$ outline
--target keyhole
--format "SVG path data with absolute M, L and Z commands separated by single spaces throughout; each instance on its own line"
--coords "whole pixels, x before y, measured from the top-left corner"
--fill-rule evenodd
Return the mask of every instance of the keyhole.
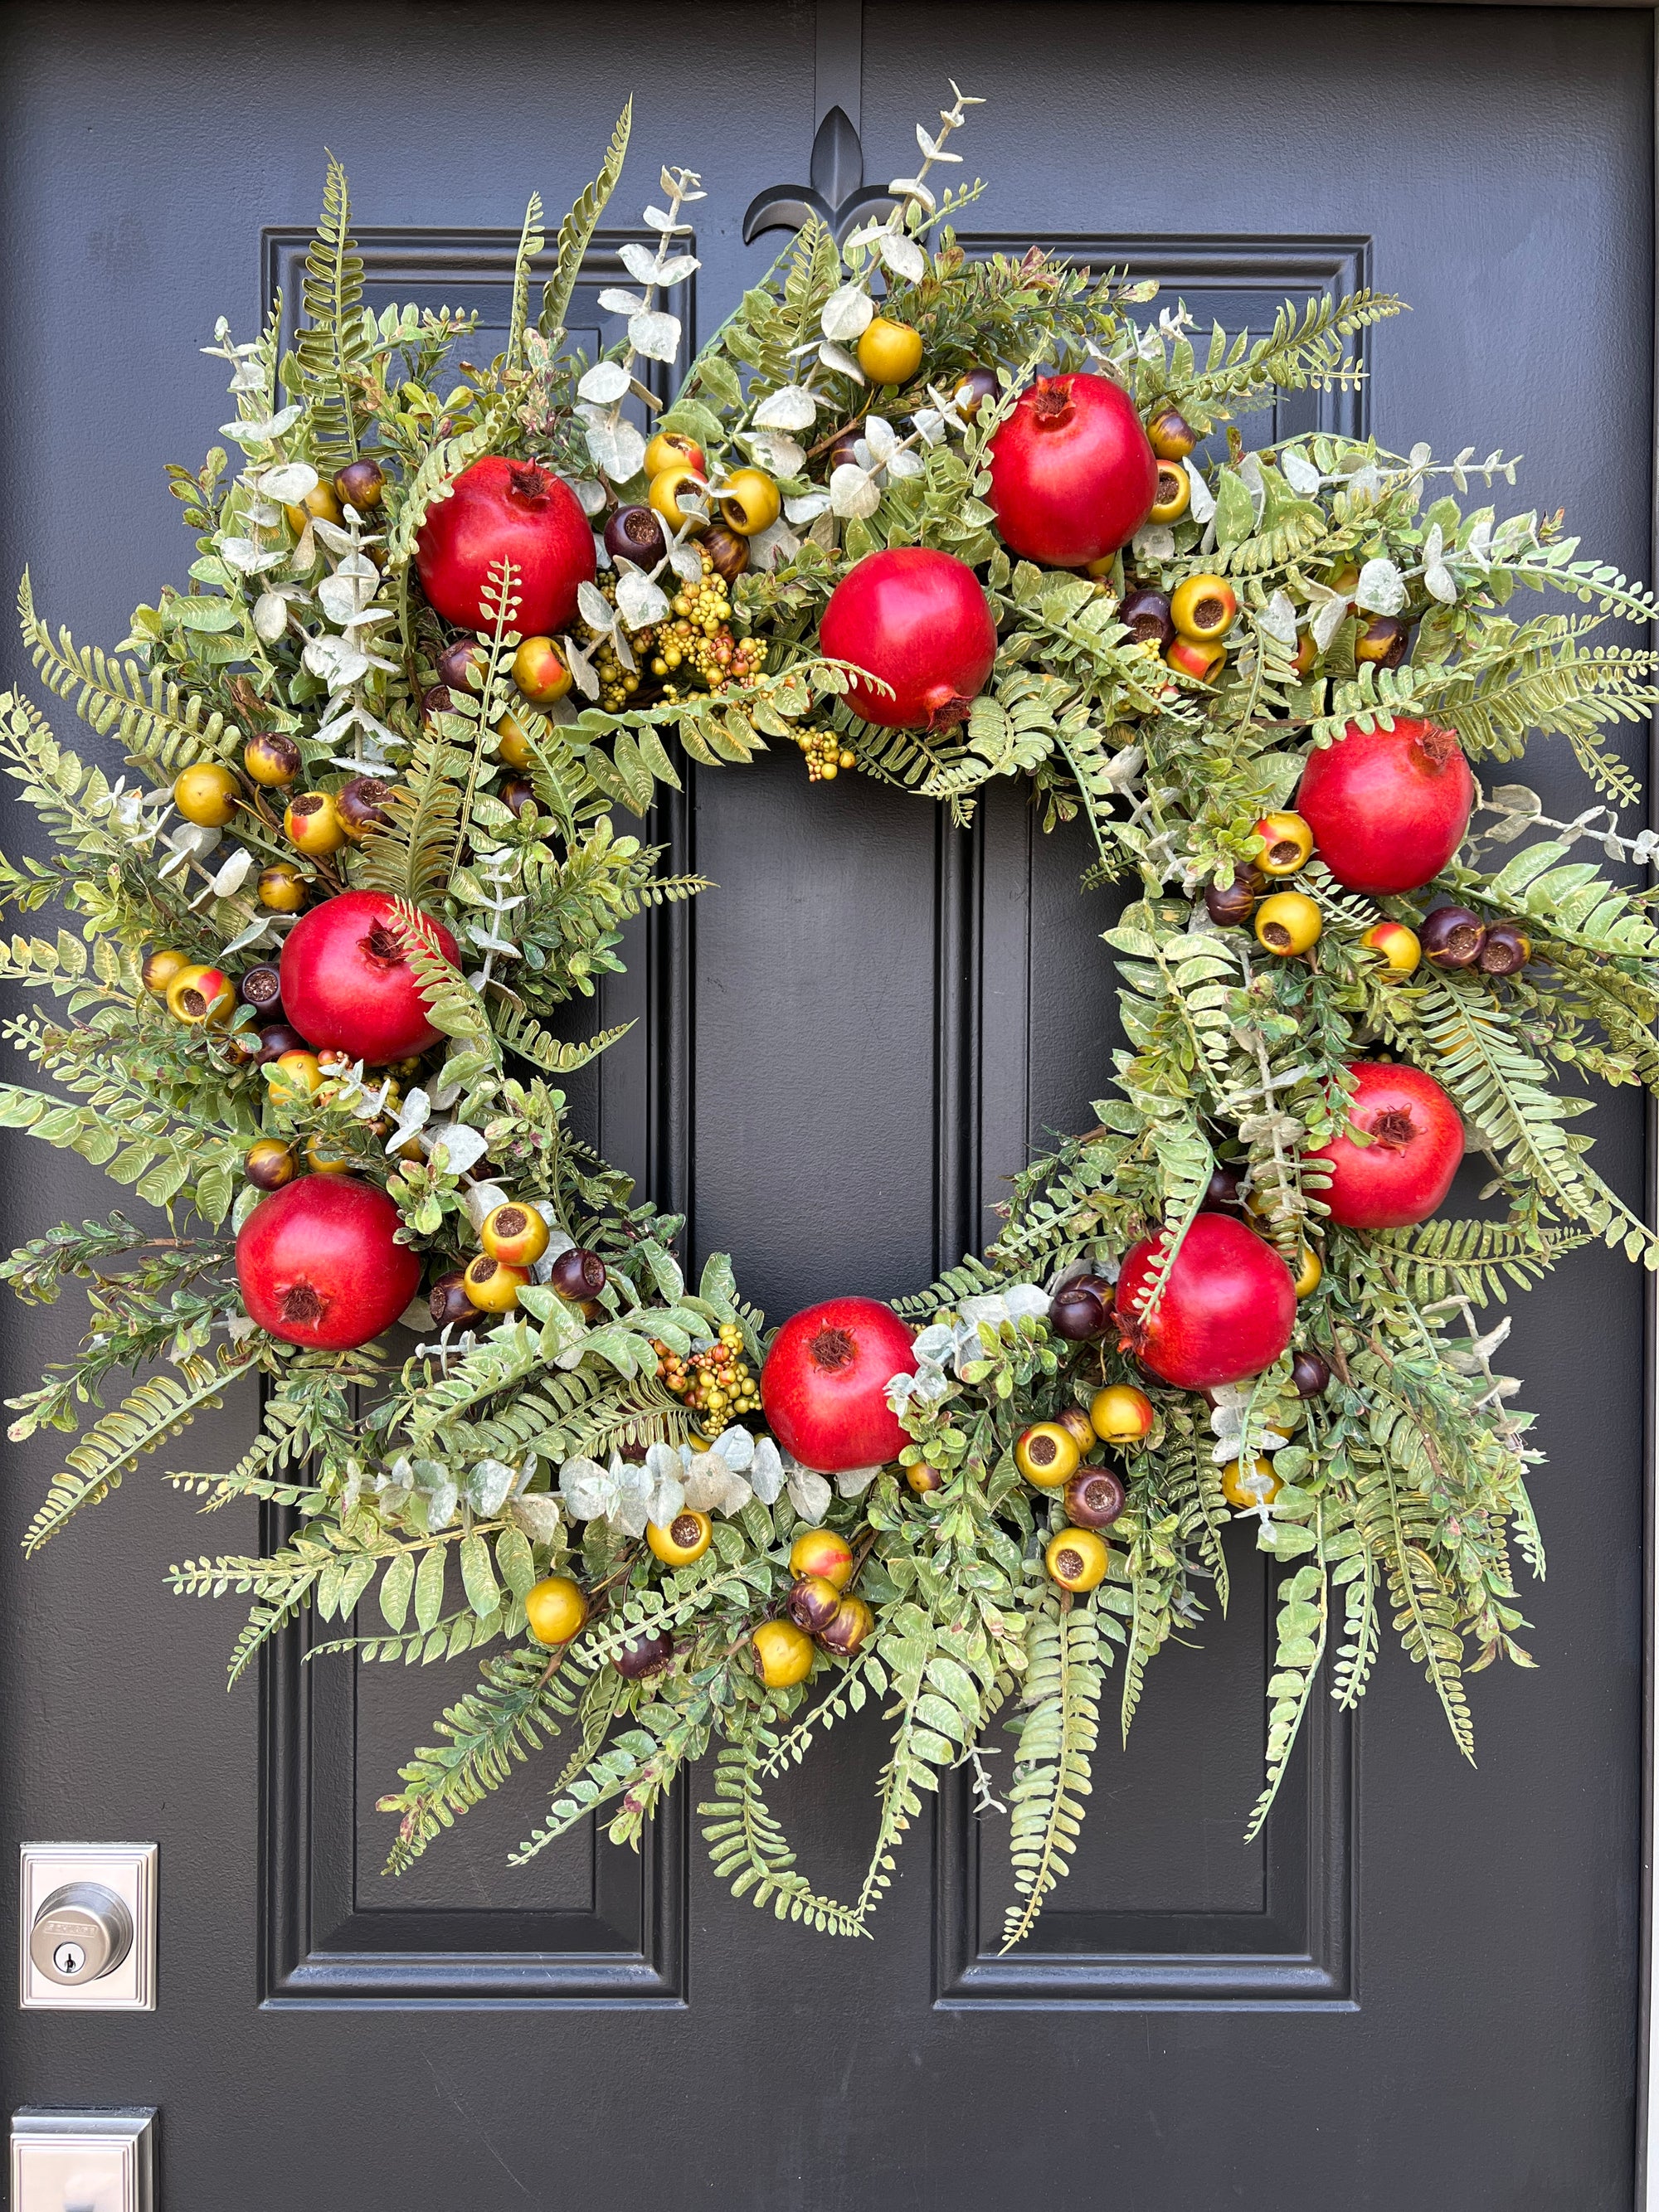
M 58 1972 L 66 1976 L 72 1976 L 80 1972 L 85 1963 L 86 1954 L 83 1948 L 72 1942 L 64 1942 L 57 1947 L 52 1955 L 54 1966 Z

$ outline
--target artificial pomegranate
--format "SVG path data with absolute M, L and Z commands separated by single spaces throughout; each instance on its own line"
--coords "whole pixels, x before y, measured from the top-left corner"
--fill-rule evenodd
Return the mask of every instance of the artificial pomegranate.
M 455 479 L 450 495 L 428 509 L 416 540 L 416 567 L 426 599 L 443 620 L 476 632 L 492 629 L 495 615 L 483 595 L 491 586 L 491 565 L 511 561 L 518 603 L 510 624 L 521 636 L 549 633 L 569 624 L 576 613 L 578 585 L 596 576 L 596 560 L 591 528 L 576 497 L 567 484 L 536 464 L 490 454 L 474 463 Z
M 1450 861 L 1465 834 L 1475 794 L 1474 782 L 1455 732 L 1419 720 L 1401 719 L 1389 729 L 1363 730 L 1352 723 L 1331 747 L 1312 752 L 1304 770 L 1295 805 L 1313 832 L 1321 858 L 1336 880 L 1348 890 L 1376 895 L 1398 894 L 1426 885 Z
M 314 1048 L 336 1047 L 354 1059 L 376 1065 L 415 1056 L 439 1041 L 397 925 L 397 903 L 389 894 L 354 890 L 326 901 L 303 915 L 284 939 L 280 968 L 282 1003 L 288 1018 Z M 452 964 L 459 959 L 457 941 L 443 925 L 423 915 L 420 921 L 423 935 Z
M 402 1315 L 420 1286 L 421 1263 L 415 1251 L 394 1240 L 401 1218 L 388 1195 L 374 1185 L 335 1176 L 313 1175 L 301 1177 L 268 1195 L 251 1212 L 236 1240 L 235 1261 L 243 1301 L 252 1319 L 271 1335 L 307 1348 L 338 1352 L 361 1346 L 378 1336 Z
M 779 1328 L 761 1372 L 760 1391 L 766 1419 L 778 1442 L 809 1468 L 827 1474 L 895 1460 L 907 1438 L 886 1398 L 886 1383 L 896 1373 L 915 1371 L 910 1331 L 888 1305 L 869 1298 L 850 1296 L 823 1302 L 793 1316 Z M 822 1565 L 810 1565 L 795 1571 L 824 1572 Z
M 854 682 L 846 696 L 852 711 L 881 727 L 939 729 L 962 720 L 991 672 L 996 648 L 995 624 L 984 592 L 969 567 L 950 554 L 908 546 L 873 553 L 857 562 L 836 587 L 823 612 L 820 634 L 823 655 L 864 671 L 890 689 Z
M 1297 1300 L 1291 1273 L 1275 1250 L 1242 1223 L 1224 1212 L 1200 1212 L 1189 1225 L 1163 1292 L 1149 1320 L 1139 1314 L 1139 1292 L 1163 1261 L 1164 1237 L 1144 1238 L 1126 1255 L 1118 1285 L 1118 1312 L 1125 1348 L 1159 1378 L 1184 1389 L 1207 1389 L 1244 1380 L 1273 1364 L 1287 1347 L 1295 1324 Z
M 1003 539 L 1012 552 L 1050 567 L 1079 568 L 1115 553 L 1146 520 L 1157 496 L 1158 473 L 1156 457 L 1131 398 L 1115 381 L 1097 374 L 1079 373 L 1036 380 L 990 440 L 991 480 L 988 496 Z
M 1412 1066 L 1361 1061 L 1349 1065 L 1358 1086 L 1348 1112 L 1349 1122 L 1373 1139 L 1368 1146 L 1357 1146 L 1345 1132 L 1309 1157 L 1328 1163 L 1333 1174 L 1328 1187 L 1319 1194 L 1336 1225 L 1364 1230 L 1403 1227 L 1424 1221 L 1443 1203 L 1463 1156 L 1464 1133 L 1457 1110 L 1443 1090 L 1427 1074 Z

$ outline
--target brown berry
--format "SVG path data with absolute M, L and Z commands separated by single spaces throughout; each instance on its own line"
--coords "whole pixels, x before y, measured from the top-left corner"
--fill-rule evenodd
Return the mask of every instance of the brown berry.
M 1212 921 L 1222 927 L 1238 926 L 1249 921 L 1255 908 L 1260 879 L 1251 871 L 1237 870 L 1231 884 L 1218 886 L 1212 883 L 1206 885 L 1204 894 L 1205 905 Z
M 296 1170 L 295 1156 L 288 1146 L 277 1140 L 266 1139 L 257 1141 L 245 1156 L 244 1170 L 248 1181 L 260 1190 L 273 1191 L 284 1186 L 293 1179 Z
M 1069 1521 L 1075 1525 L 1094 1528 L 1107 1527 L 1117 1519 L 1124 1509 L 1127 1493 L 1122 1480 L 1116 1473 L 1105 1468 L 1085 1467 L 1071 1478 L 1063 1492 L 1063 1504 Z
M 1073 1342 L 1093 1342 L 1104 1336 L 1109 1325 L 1111 1307 L 1088 1288 L 1069 1284 L 1061 1286 L 1052 1299 L 1047 1317 L 1051 1330 L 1064 1340 Z
M 1418 933 L 1424 958 L 1438 969 L 1455 971 L 1472 969 L 1479 963 L 1486 935 L 1485 926 L 1473 912 L 1455 904 L 1438 908 L 1427 916 Z
M 674 1638 L 667 1630 L 643 1632 L 628 1640 L 615 1656 L 612 1662 L 619 1674 L 628 1680 L 641 1680 L 659 1673 L 672 1662 L 675 1654 Z
M 1219 1163 L 1212 1174 L 1203 1202 L 1203 1209 L 1210 1211 L 1240 1211 L 1243 1205 L 1244 1170 L 1236 1164 Z
M 596 1253 L 579 1247 L 562 1253 L 553 1262 L 550 1279 L 550 1285 L 558 1295 L 570 1300 L 586 1300 L 595 1298 L 602 1292 L 609 1278 L 605 1265 Z
M 1127 592 L 1119 607 L 1118 618 L 1129 630 L 1133 640 L 1138 643 L 1155 643 L 1161 653 L 1170 642 L 1176 634 L 1168 596 L 1159 592 L 1143 588 Z
M 818 1634 L 830 1625 L 842 1601 L 842 1594 L 835 1583 L 820 1576 L 807 1576 L 799 1578 L 791 1589 L 787 1607 L 791 1619 L 808 1633 Z
M 714 526 L 703 537 L 701 546 L 709 556 L 715 572 L 730 586 L 746 570 L 750 559 L 747 538 L 722 522 Z
M 1517 974 L 1531 958 L 1530 939 L 1518 922 L 1504 919 L 1488 925 L 1478 963 L 1482 973 L 1502 976 Z
M 448 1324 L 465 1328 L 483 1319 L 466 1295 L 463 1270 L 453 1269 L 436 1278 L 428 1290 L 428 1303 L 434 1326 L 440 1328 Z
M 1331 1381 L 1331 1370 L 1324 1358 L 1316 1352 L 1304 1349 L 1293 1356 L 1291 1375 L 1292 1387 L 1299 1398 L 1309 1399 L 1323 1395 Z
M 387 819 L 386 802 L 392 787 L 379 777 L 362 775 L 350 779 L 335 796 L 336 811 L 349 838 L 361 840 L 372 829 L 384 824 Z
M 380 505 L 386 488 L 386 478 L 379 465 L 371 459 L 361 458 L 342 467 L 333 480 L 334 492 L 342 504 L 350 504 L 361 515 L 371 513 Z
M 613 560 L 622 556 L 641 568 L 651 569 L 665 557 L 667 550 L 666 540 L 660 519 L 650 506 L 635 505 L 620 507 L 605 526 L 603 542 Z
M 447 647 L 436 663 L 440 685 L 451 692 L 463 690 L 481 691 L 488 671 L 489 655 L 485 649 L 473 639 L 460 639 Z

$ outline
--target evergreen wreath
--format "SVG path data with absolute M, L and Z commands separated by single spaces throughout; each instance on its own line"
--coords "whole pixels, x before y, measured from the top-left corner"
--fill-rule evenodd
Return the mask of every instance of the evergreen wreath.
M 1011 1945 L 1024 1936 L 1075 1849 L 1109 1668 L 1127 1729 L 1150 1658 L 1228 1596 L 1222 1531 L 1237 1514 L 1282 1565 L 1262 1823 L 1322 1674 L 1344 1708 L 1365 1691 L 1387 1615 L 1469 1754 L 1466 1672 L 1524 1654 L 1510 1548 L 1541 1573 L 1528 1431 L 1482 1311 L 1591 1238 L 1653 1266 L 1656 1239 L 1589 1165 L 1578 1079 L 1659 1085 L 1659 951 L 1650 908 L 1571 851 L 1645 863 L 1657 841 L 1619 827 L 1638 787 L 1603 735 L 1652 711 L 1654 655 L 1595 640 L 1606 617 L 1650 623 L 1656 602 L 1543 518 L 1470 502 L 1513 465 L 1315 434 L 1247 451 L 1236 421 L 1286 392 L 1354 386 L 1357 336 L 1399 303 L 1369 291 L 1280 311 L 1265 337 L 1199 333 L 1181 306 L 1138 321 L 1157 288 L 1046 255 L 970 257 L 928 180 L 971 104 L 957 94 L 915 176 L 843 245 L 811 221 L 717 330 L 663 409 L 637 372 L 676 359 L 698 179 L 672 169 L 605 307 L 627 334 L 591 364 L 565 342 L 572 289 L 623 164 L 629 116 L 557 235 L 556 273 L 532 312 L 541 204 L 525 216 L 506 349 L 484 370 L 465 362 L 467 317 L 364 304 L 343 173 L 331 160 L 295 349 L 216 330 L 237 412 L 199 471 L 169 471 L 198 557 L 108 654 L 20 611 L 38 677 L 127 759 L 118 777 L 64 749 L 26 698 L 0 697 L 0 760 L 52 832 L 56 857 L 0 868 L 14 909 L 68 908 L 81 933 L 12 939 L 3 971 L 63 1007 L 6 1025 L 53 1088 L 0 1087 L 0 1122 L 82 1155 L 167 1218 L 65 1224 L 13 1253 L 0 1273 L 28 1301 L 85 1284 L 92 1321 L 79 1356 L 12 1405 L 14 1439 L 90 1419 L 27 1534 L 33 1552 L 246 1376 L 263 1389 L 258 1438 L 232 1471 L 168 1475 L 207 1510 L 246 1498 L 286 1510 L 290 1534 L 270 1554 L 185 1559 L 178 1592 L 251 1596 L 232 1679 L 307 1608 L 346 1632 L 315 1649 L 380 1662 L 483 1657 L 390 1796 L 396 1871 L 567 1725 L 572 1747 L 516 1864 L 592 1814 L 633 1844 L 683 1767 L 715 1750 L 704 1835 L 736 1893 L 827 1931 L 863 1935 L 927 1794 L 977 1748 L 995 1720 L 1012 1730 Z M 562 1082 L 615 1040 L 561 1041 L 550 1024 L 612 971 L 624 918 L 707 889 L 616 826 L 683 774 L 740 767 L 770 743 L 798 745 L 812 779 L 859 772 L 968 819 L 991 778 L 1024 777 L 1045 827 L 1081 816 L 1107 879 L 1135 885 L 1112 928 L 1124 1033 L 1090 1129 L 1018 1170 L 996 1243 L 897 1309 L 847 1298 L 769 1330 L 718 1255 L 688 1285 L 668 1219 L 571 1131 Z M 849 1902 L 817 1893 L 767 1806 L 764 1785 L 872 1698 L 893 1723 L 867 1876 Z M 1514 783 L 1480 793 L 1465 762 L 1512 763 L 1533 734 L 1565 737 L 1598 796 L 1565 824 Z M 1466 1140 L 1490 1174 L 1479 1215 L 1438 1215 Z M 149 1374 L 106 1411 L 112 1376 Z

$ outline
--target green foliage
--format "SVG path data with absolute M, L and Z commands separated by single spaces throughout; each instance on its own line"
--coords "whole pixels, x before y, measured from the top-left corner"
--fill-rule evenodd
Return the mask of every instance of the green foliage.
M 1106 1655 L 1103 1648 L 1093 1607 L 1062 1592 L 1043 1597 L 1034 1612 L 1028 1642 L 1028 1667 L 1021 1709 L 1016 1722 L 1018 1752 L 1011 1792 L 1010 1851 L 1016 1890 L 1023 1903 L 1009 1907 L 1004 1928 L 1004 1952 L 1028 1936 L 1045 1899 L 1069 1868 L 1091 1790 L 1091 1762 L 1097 1745 L 1098 1704 Z
M 491 568 L 465 680 L 433 692 L 452 627 L 424 600 L 416 548 L 459 477 L 482 455 L 536 464 L 580 486 L 594 520 L 644 494 L 631 410 L 672 348 L 677 291 L 694 266 L 697 179 L 665 169 L 642 245 L 624 247 L 627 336 L 588 362 L 564 325 L 627 149 L 624 108 L 597 178 L 565 218 L 533 321 L 532 287 L 547 265 L 539 197 L 527 204 L 512 270 L 506 344 L 486 367 L 459 346 L 471 318 L 365 305 L 345 175 L 331 156 L 295 352 L 279 359 L 280 318 L 243 344 L 218 325 L 237 417 L 199 467 L 168 471 L 192 539 L 188 586 L 140 609 L 112 654 L 40 620 L 25 576 L 19 612 L 32 665 L 51 694 L 125 753 L 131 777 L 64 747 L 15 694 L 0 696 L 0 765 L 47 831 L 51 859 L 0 863 L 0 895 L 21 915 L 55 910 L 0 946 L 0 975 L 35 996 L 4 1030 L 39 1084 L 0 1086 L 0 1121 L 100 1166 L 167 1220 L 112 1215 L 33 1237 L 0 1269 L 20 1297 L 88 1299 L 73 1358 L 10 1402 L 13 1434 L 75 1440 L 27 1534 L 30 1550 L 239 1380 L 264 1385 L 258 1433 L 229 1469 L 167 1479 L 204 1511 L 256 1499 L 288 1517 L 270 1550 L 187 1558 L 174 1590 L 246 1601 L 232 1680 L 309 1610 L 318 1661 L 435 1665 L 478 1653 L 477 1684 L 447 1709 L 383 1802 L 399 1872 L 567 1724 L 569 1741 L 516 1864 L 591 1817 L 635 1846 L 685 1766 L 713 1752 L 701 1808 L 715 1872 L 778 1918 L 850 1937 L 867 1933 L 899 1851 L 948 1771 L 970 1775 L 981 1810 L 1000 1810 L 981 1746 L 1004 1711 L 1015 1736 L 1008 1946 L 1027 1936 L 1075 1854 L 1107 1668 L 1121 1647 L 1120 1726 L 1170 1640 L 1229 1598 L 1222 1463 L 1271 1454 L 1278 1487 L 1240 1519 L 1280 1570 L 1266 1768 L 1249 1833 L 1269 1819 L 1313 1697 L 1352 1708 L 1390 1627 L 1473 1757 L 1468 1677 L 1499 1658 L 1529 1666 L 1510 1553 L 1540 1575 L 1539 1456 L 1480 1315 L 1593 1237 L 1658 1264 L 1659 1240 L 1589 1164 L 1587 1080 L 1659 1089 L 1659 957 L 1651 896 L 1578 854 L 1652 856 L 1613 810 L 1638 793 L 1622 742 L 1651 714 L 1659 661 L 1600 635 L 1653 617 L 1646 592 L 1562 536 L 1559 517 L 1502 516 L 1473 489 L 1511 465 L 1319 433 L 1247 451 L 1234 422 L 1285 392 L 1352 387 L 1369 329 L 1400 304 L 1385 295 L 1285 306 L 1255 339 L 1149 309 L 1156 289 L 1036 251 L 971 258 L 924 186 L 884 232 L 842 248 L 811 222 L 709 337 L 659 419 L 703 444 L 713 471 L 753 461 L 777 476 L 785 522 L 703 598 L 695 538 L 654 578 L 622 566 L 559 632 L 576 690 L 538 708 L 513 678 L 521 578 Z M 560 1011 L 622 971 L 624 930 L 705 880 L 665 872 L 668 832 L 699 778 L 797 748 L 945 811 L 949 836 L 995 778 L 1028 786 L 1036 826 L 1079 823 L 1116 987 L 1092 1126 L 1012 1163 L 998 1232 L 901 1306 L 921 1327 L 899 1460 L 848 1494 L 784 1471 L 738 1379 L 770 1341 L 728 1261 L 687 1281 L 683 1227 L 592 1149 L 570 1122 L 565 1082 L 625 1033 Z M 371 772 L 390 787 L 362 841 L 304 864 L 307 902 L 377 890 L 438 1042 L 390 1073 L 330 1062 L 315 1092 L 252 1060 L 251 1009 L 226 1024 L 182 1024 L 143 985 L 155 947 L 229 973 L 276 957 L 258 872 L 291 858 L 278 793 L 240 783 L 219 830 L 182 823 L 169 802 L 179 771 L 289 738 L 319 791 Z M 1381 903 L 1300 875 L 1322 933 L 1304 958 L 1212 925 L 1201 902 L 1261 856 L 1255 824 L 1291 802 L 1309 751 L 1407 715 L 1459 732 L 1476 762 L 1564 738 L 1601 801 L 1565 823 L 1515 785 L 1437 883 Z M 595 1297 L 531 1280 L 501 1317 L 475 1315 L 397 1345 L 304 1350 L 255 1328 L 242 1310 L 231 1240 L 258 1200 L 241 1168 L 257 1139 L 274 1138 L 385 1188 L 431 1283 L 477 1252 L 480 1220 L 510 1200 L 544 1219 L 552 1254 L 598 1254 Z M 1054 573 L 998 543 L 988 443 L 1030 374 L 1104 364 L 1144 414 L 1173 404 L 1203 439 L 1191 506 L 1137 535 L 1106 574 Z M 1252 1219 L 1298 1267 L 1311 1244 L 1323 1262 L 1296 1315 L 1334 1376 L 1309 1402 L 1287 1360 L 1207 1398 L 1154 1381 L 1119 1339 L 1154 1327 L 1218 1165 L 1245 1181 Z M 994 664 L 968 711 L 939 728 L 888 730 L 860 721 L 819 620 L 848 568 L 884 546 L 941 549 L 970 562 L 998 623 Z M 1331 1226 L 1316 1156 L 1346 1127 L 1355 1057 L 1385 1051 L 1428 1071 L 1489 1163 L 1498 1215 L 1360 1235 Z M 1127 1497 L 1097 1590 L 1073 1598 L 1042 1563 L 1066 1510 L 1018 1470 L 1024 1428 L 1075 1413 L 1103 1382 L 1144 1383 L 1153 1427 L 1118 1463 Z M 844 1905 L 799 1871 L 763 1785 L 879 1700 L 889 1742 L 868 1869 Z M 790 1542 L 810 1516 L 844 1534 L 873 1626 L 850 1657 L 822 1653 L 791 1689 L 769 1689 L 752 1637 L 787 1601 Z M 1535 956 L 1520 974 L 1387 973 L 1363 943 L 1383 914 L 1415 926 L 1441 894 L 1522 926 Z M 1228 577 L 1240 603 L 1224 661 L 1204 683 L 1150 655 L 1121 618 L 1129 588 Z M 923 371 L 878 395 L 819 348 L 881 269 L 887 309 L 923 336 Z M 1114 1275 L 1131 1243 L 1161 1237 L 1148 1286 L 1085 1346 L 1047 1324 L 1054 1281 L 1072 1270 Z M 374 457 L 384 495 L 334 524 L 296 502 L 356 457 Z M 579 1634 L 550 1650 L 530 1628 L 536 1584 L 568 1577 L 588 1607 Z M 707 1550 L 680 1567 L 645 1534 L 684 1497 L 710 1501 Z M 1008 363 L 972 425 L 939 407 L 964 368 Z M 1400 617 L 1412 650 L 1382 669 L 1358 656 L 1372 614 Z M 672 1644 L 642 1680 L 617 1662 L 645 1637 Z
M 301 389 L 308 398 L 311 435 L 319 460 L 337 469 L 359 454 L 358 416 L 362 399 L 361 381 L 369 364 L 370 343 L 362 310 L 363 265 L 349 234 L 349 194 L 344 170 L 331 153 L 328 157 L 323 210 L 315 237 L 307 251 L 302 281 L 302 303 L 306 319 L 295 342 Z

